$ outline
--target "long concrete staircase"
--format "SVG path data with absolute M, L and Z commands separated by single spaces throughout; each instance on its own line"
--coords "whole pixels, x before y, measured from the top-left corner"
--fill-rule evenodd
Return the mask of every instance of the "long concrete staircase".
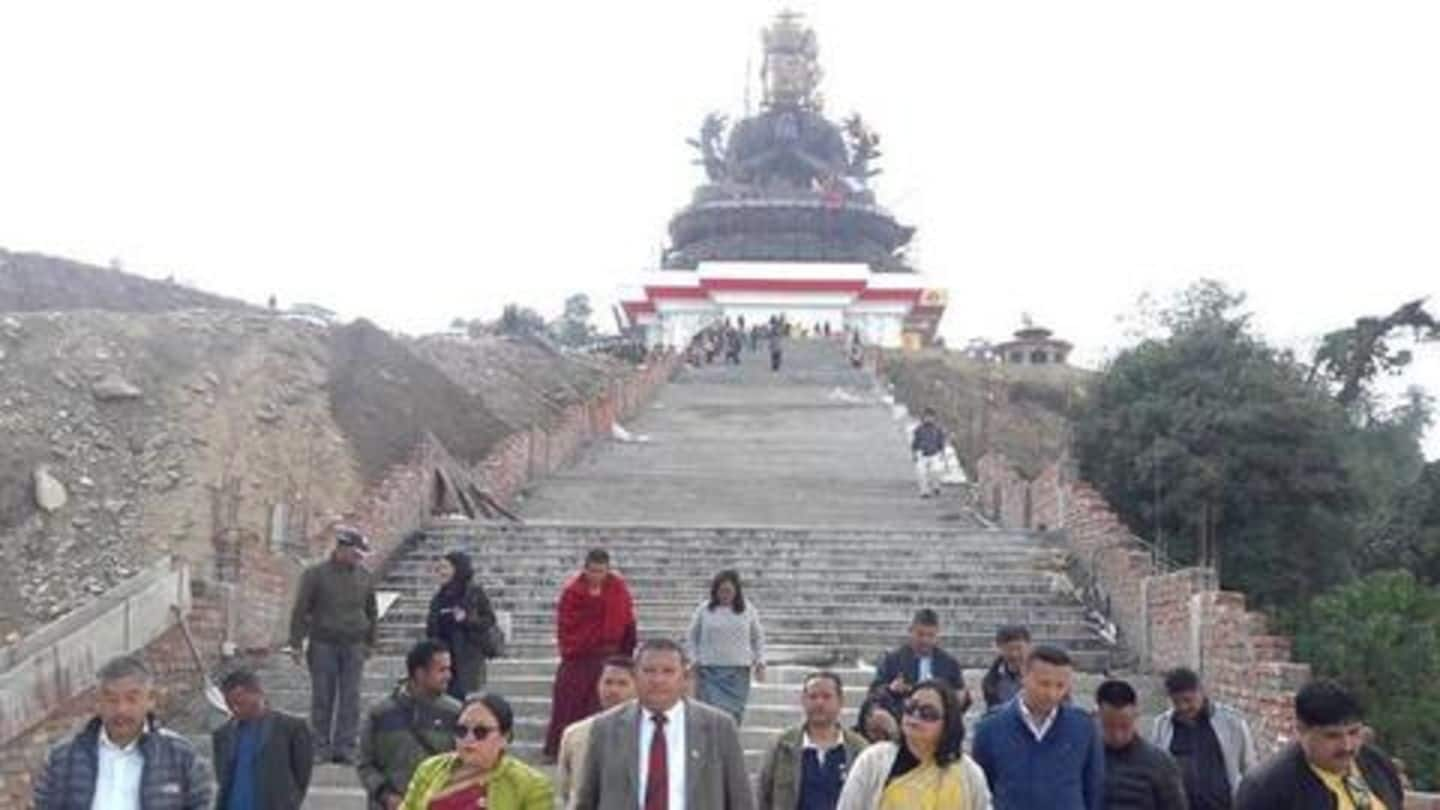
M 993 660 L 993 633 L 1000 623 L 1025 622 L 1039 640 L 1061 644 L 1075 653 L 1083 670 L 1098 671 L 1108 665 L 1108 647 L 1088 628 L 1082 608 L 1056 584 L 1064 555 L 1031 534 L 989 529 L 957 493 L 935 501 L 917 498 L 903 427 L 870 376 L 845 366 L 840 345 L 817 341 L 792 343 L 785 371 L 772 375 L 762 354 L 747 354 L 743 366 L 687 369 L 629 429 L 650 441 L 597 444 L 576 467 L 539 485 L 522 506 L 526 526 L 439 522 L 392 560 L 382 586 L 396 596 L 381 625 L 381 653 L 366 666 L 365 703 L 382 699 L 403 675 L 403 651 L 423 634 L 425 608 L 436 587 L 435 561 L 449 550 L 468 550 L 496 608 L 509 613 L 512 632 L 507 658 L 490 662 L 489 688 L 513 700 L 518 716 L 514 749 L 521 758 L 537 759 L 546 724 L 555 665 L 554 607 L 562 581 L 577 570 L 587 548 L 606 547 L 636 596 L 641 637 L 681 638 L 714 573 L 737 568 L 767 630 L 771 667 L 766 683 L 754 685 L 741 737 L 752 769 L 778 730 L 799 721 L 798 684 L 805 673 L 823 665 L 843 676 L 851 713 L 869 682 L 875 657 L 900 643 L 915 608 L 934 607 L 942 619 L 942 645 L 961 660 L 978 703 L 980 670 Z M 263 674 L 277 706 L 304 715 L 308 707 L 308 680 L 300 668 L 275 659 Z M 358 807 L 361 800 L 353 770 L 329 766 L 319 769 L 309 807 Z

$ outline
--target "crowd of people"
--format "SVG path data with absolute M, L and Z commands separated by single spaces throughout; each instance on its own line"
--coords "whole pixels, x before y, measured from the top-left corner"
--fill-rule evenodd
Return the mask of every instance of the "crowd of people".
M 747 342 L 751 353 L 758 353 L 763 345 L 768 352 L 771 372 L 781 371 L 787 341 L 793 338 L 829 338 L 841 336 L 845 337 L 847 357 L 853 367 L 860 368 L 864 362 L 864 345 L 858 332 L 847 328 L 844 332 L 833 330 L 829 321 L 813 325 L 796 324 L 783 315 L 774 315 L 763 323 L 747 323 L 743 315 L 733 319 L 727 317 L 702 329 L 692 342 L 686 356 L 687 361 L 691 366 L 698 367 L 719 362 L 729 365 L 740 365 Z
M 847 686 L 836 672 L 808 672 L 796 689 L 804 720 L 770 740 L 756 782 L 751 784 L 740 739 L 751 679 L 765 679 L 765 635 L 757 607 L 745 597 L 738 572 L 720 571 L 694 613 L 685 639 L 638 639 L 632 595 L 604 550 L 592 550 L 561 591 L 555 622 L 560 656 L 544 753 L 555 766 L 554 777 L 510 754 L 516 717 L 505 697 L 484 689 L 484 660 L 498 650 L 495 616 L 465 554 L 447 555 L 424 638 L 405 655 L 406 676 L 389 696 L 360 716 L 355 689 L 376 635 L 374 586 L 357 562 L 369 544 L 357 532 L 341 531 L 332 558 L 306 571 L 297 596 L 291 642 L 305 641 L 315 700 L 309 722 L 270 708 L 259 676 L 248 670 L 233 671 L 220 685 L 232 717 L 211 738 L 215 777 L 190 743 L 155 722 L 155 678 L 140 660 L 124 656 L 99 669 L 98 714 L 77 735 L 53 749 L 35 784 L 36 808 L 280 810 L 302 806 L 316 762 L 340 762 L 356 766 L 371 807 L 383 810 L 553 810 L 1035 810 L 1311 810 L 1403 810 L 1403 785 L 1395 764 L 1367 740 L 1361 706 L 1340 684 L 1320 679 L 1301 687 L 1293 703 L 1298 738 L 1261 762 L 1245 716 L 1208 696 L 1196 672 L 1175 669 L 1163 681 L 1170 706 L 1143 736 L 1138 691 L 1125 680 L 1106 680 L 1096 689 L 1093 713 L 1075 705 L 1073 659 L 1060 647 L 1033 643 L 1025 626 L 999 628 L 994 661 L 981 680 L 982 715 L 967 746 L 966 715 L 974 703 L 959 662 L 942 648 L 939 615 L 926 608 L 915 613 L 903 643 L 880 659 L 851 729 L 842 724 Z

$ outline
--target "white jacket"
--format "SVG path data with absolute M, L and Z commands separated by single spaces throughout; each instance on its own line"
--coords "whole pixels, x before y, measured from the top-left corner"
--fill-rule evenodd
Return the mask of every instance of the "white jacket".
M 849 769 L 836 810 L 877 810 L 889 775 L 899 752 L 898 745 L 892 742 L 881 742 L 870 745 L 859 756 Z M 968 810 L 991 810 L 991 799 L 985 774 L 966 753 L 949 767 L 963 768 L 963 778 L 967 801 Z

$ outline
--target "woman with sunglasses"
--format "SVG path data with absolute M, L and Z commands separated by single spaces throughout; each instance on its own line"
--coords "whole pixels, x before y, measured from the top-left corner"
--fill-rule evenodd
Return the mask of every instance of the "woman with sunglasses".
M 856 760 L 847 777 L 836 810 L 990 810 L 990 796 L 984 774 L 962 749 L 965 733 L 963 713 L 952 688 L 942 681 L 927 680 L 914 687 L 905 703 L 899 742 L 878 742 L 867 748 Z
M 455 725 L 456 751 L 431 756 L 420 764 L 411 780 L 402 806 L 403 810 L 471 810 L 482 807 L 492 810 L 552 810 L 554 801 L 552 784 L 543 774 L 507 754 L 514 718 L 510 704 L 498 695 L 480 694 L 468 699 Z

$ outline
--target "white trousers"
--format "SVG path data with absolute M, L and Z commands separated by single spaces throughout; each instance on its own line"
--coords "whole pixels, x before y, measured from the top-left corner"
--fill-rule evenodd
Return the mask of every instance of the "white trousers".
M 946 470 L 944 453 L 931 456 L 919 455 L 916 461 L 916 473 L 920 494 L 940 494 L 942 478 Z

